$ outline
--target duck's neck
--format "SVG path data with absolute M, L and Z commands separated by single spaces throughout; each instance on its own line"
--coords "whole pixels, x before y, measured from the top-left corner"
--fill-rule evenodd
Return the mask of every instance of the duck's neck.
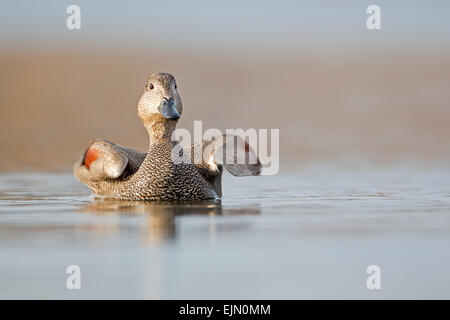
M 173 146 L 176 143 L 171 141 L 171 137 L 176 125 L 176 121 L 155 121 L 151 122 L 143 122 L 146 128 L 150 139 L 148 152 L 141 166 L 134 176 L 139 181 L 148 181 L 148 179 L 162 170 L 161 168 L 167 165 L 169 160 L 171 159 L 171 153 Z M 159 168 L 155 171 L 155 167 Z
M 149 136 L 150 146 L 149 144 L 150 149 L 153 145 L 164 143 L 171 143 L 172 134 L 175 129 L 176 125 L 176 121 L 166 121 L 164 122 L 152 122 L 146 125 L 146 128 Z

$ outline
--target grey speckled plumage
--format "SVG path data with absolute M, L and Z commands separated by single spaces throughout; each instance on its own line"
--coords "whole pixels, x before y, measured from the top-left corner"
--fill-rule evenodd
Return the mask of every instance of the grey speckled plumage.
M 150 143 L 148 153 L 143 153 L 103 140 L 98 139 L 91 143 L 81 158 L 74 166 L 74 174 L 78 179 L 89 187 L 95 195 L 124 200 L 204 200 L 222 197 L 221 184 L 221 176 L 224 167 L 234 175 L 239 176 L 259 174 L 262 169 L 258 159 L 255 164 L 223 164 L 215 158 L 231 139 L 238 139 L 237 149 L 256 156 L 246 143 L 242 139 L 225 135 L 216 139 L 201 142 L 201 149 L 197 149 L 193 146 L 184 149 L 184 154 L 189 156 L 193 159 L 195 154 L 194 150 L 203 152 L 206 147 L 210 147 L 210 156 L 195 164 L 187 163 L 173 163 L 172 158 L 173 147 L 180 147 L 178 142 L 171 141 L 171 135 L 182 112 L 182 105 L 174 77 L 166 73 L 158 73 L 152 75 L 149 79 L 145 90 L 138 104 L 138 114 L 147 130 L 149 135 Z

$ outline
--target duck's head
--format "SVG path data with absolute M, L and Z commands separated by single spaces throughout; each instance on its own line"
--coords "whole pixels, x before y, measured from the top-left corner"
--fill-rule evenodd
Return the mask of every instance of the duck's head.
M 138 105 L 138 114 L 145 126 L 151 125 L 157 123 L 175 124 L 182 114 L 182 104 L 180 96 L 177 90 L 177 84 L 173 75 L 166 73 L 155 73 L 150 76 L 147 82 L 145 90 L 140 99 Z

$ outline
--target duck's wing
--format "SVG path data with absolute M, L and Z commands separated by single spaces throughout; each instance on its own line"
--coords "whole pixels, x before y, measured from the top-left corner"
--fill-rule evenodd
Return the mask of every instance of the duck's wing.
M 90 144 L 79 161 L 74 166 L 74 173 L 82 182 L 91 181 L 113 180 L 114 179 L 123 178 L 137 171 L 144 159 L 145 159 L 146 153 L 142 153 L 135 150 L 120 146 L 105 140 L 97 139 Z
M 242 176 L 259 175 L 261 172 L 261 164 L 255 152 L 245 140 L 238 136 L 229 134 L 224 134 L 215 138 L 192 145 L 185 149 L 184 154 L 189 155 L 192 162 L 201 172 L 206 170 L 205 174 L 209 175 L 216 173 L 218 174 L 222 172 L 222 166 L 228 171 L 235 176 Z

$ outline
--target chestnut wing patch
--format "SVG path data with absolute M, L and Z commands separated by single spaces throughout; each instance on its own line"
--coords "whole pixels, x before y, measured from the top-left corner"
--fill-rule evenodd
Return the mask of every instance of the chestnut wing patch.
M 96 140 L 85 151 L 81 164 L 85 167 L 90 178 L 94 180 L 109 179 L 115 179 L 121 176 L 128 163 L 128 157 L 122 152 L 118 146 L 111 142 L 102 140 Z

